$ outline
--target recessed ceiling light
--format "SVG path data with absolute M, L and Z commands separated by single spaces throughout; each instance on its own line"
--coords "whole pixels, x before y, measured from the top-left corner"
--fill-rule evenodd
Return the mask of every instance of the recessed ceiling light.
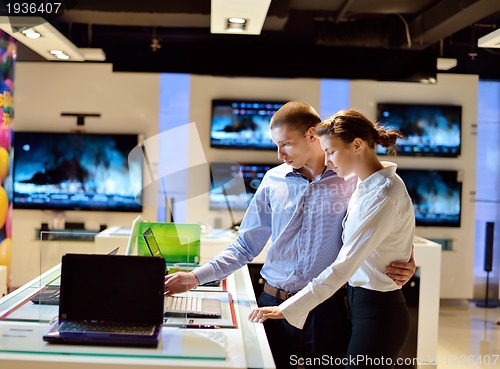
M 229 24 L 230 23 L 241 24 L 245 24 L 246 22 L 246 20 L 242 18 L 236 17 L 232 17 L 228 19 Z
M 64 53 L 60 53 L 62 54 L 58 54 L 57 53 L 56 58 L 63 60 L 67 60 L 70 59 L 70 56 Z
M 32 28 L 28 28 L 21 31 L 21 33 L 25 35 L 27 37 L 31 39 L 36 39 L 41 37 L 41 34 L 34 29 Z
M 228 17 L 226 30 L 229 32 L 242 32 L 246 27 L 247 22 L 245 19 L 241 18 L 237 18 L 231 17 L 233 18 L 229 18 Z
M 437 82 L 437 80 L 435 78 L 431 77 L 427 78 L 424 78 L 420 79 L 420 82 L 424 84 L 436 84 Z
M 210 32 L 214 34 L 226 34 L 230 32 L 239 32 L 238 35 L 259 35 L 262 30 L 270 4 L 272 0 L 211 0 L 210 23 Z M 231 30 L 235 27 L 228 25 L 235 24 L 232 18 L 240 18 L 246 21 L 243 32 Z
M 57 49 L 52 49 L 48 52 L 50 52 L 50 54 L 54 55 L 57 59 L 62 60 L 66 60 L 70 59 L 70 56 L 65 52 L 61 50 Z

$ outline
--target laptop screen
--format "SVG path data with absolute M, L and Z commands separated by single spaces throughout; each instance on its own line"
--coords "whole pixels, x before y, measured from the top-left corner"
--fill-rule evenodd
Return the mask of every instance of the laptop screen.
M 59 316 L 59 320 L 74 320 L 78 321 L 89 320 L 108 322 L 121 322 L 147 324 L 162 324 L 164 291 L 165 260 L 158 258 L 131 256 L 90 255 L 78 254 L 65 254 L 62 259 L 61 282 L 61 290 Z
M 162 257 L 163 259 L 163 256 L 151 228 L 148 228 L 144 231 L 143 236 L 145 241 L 151 255 L 152 256 L 158 257 Z
M 133 220 L 130 233 L 129 238 L 127 245 L 126 252 L 125 250 L 125 255 L 132 255 L 137 239 L 138 235 L 137 235 L 139 227 L 139 225 L 142 219 L 142 215 L 139 215 Z

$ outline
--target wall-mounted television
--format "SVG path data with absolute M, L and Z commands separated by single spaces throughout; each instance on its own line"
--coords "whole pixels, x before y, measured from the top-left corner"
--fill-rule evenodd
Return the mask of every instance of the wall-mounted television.
M 217 148 L 240 149 L 275 150 L 276 146 L 272 142 L 269 126 L 270 121 L 273 115 L 285 102 L 259 101 L 229 100 L 213 100 L 212 105 L 211 126 L 210 133 L 211 147 Z
M 416 226 L 423 226 L 460 227 L 461 217 L 461 202 L 462 184 L 458 177 L 459 173 L 454 170 L 433 170 L 411 169 L 402 169 L 398 168 L 397 172 L 405 183 L 409 194 L 412 200 L 415 211 Z
M 452 157 L 458 157 L 461 152 L 461 137 L 462 107 L 453 105 L 402 104 L 390 103 L 379 103 L 377 106 L 377 121 L 387 127 L 398 129 L 405 137 L 397 140 L 397 154 L 404 156 Z M 379 145 L 377 149 L 377 153 L 382 155 L 387 154 L 387 150 Z
M 111 211 L 130 212 L 142 212 L 141 198 L 135 196 L 131 181 L 138 181 L 138 188 L 142 188 L 142 162 L 132 163 L 129 168 L 128 157 L 129 153 L 138 143 L 138 134 L 103 134 L 36 132 L 15 132 L 14 137 L 13 204 L 15 208 L 22 209 Z
M 211 171 L 211 189 L 209 197 L 210 210 L 225 209 L 230 206 L 232 210 L 246 210 L 250 201 L 253 197 L 263 178 L 266 172 L 278 164 L 254 164 L 219 161 L 210 163 Z

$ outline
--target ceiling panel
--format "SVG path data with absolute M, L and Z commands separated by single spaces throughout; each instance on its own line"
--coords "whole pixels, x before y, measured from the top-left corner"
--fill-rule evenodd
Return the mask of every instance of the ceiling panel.
M 79 47 L 102 48 L 116 70 L 199 73 L 220 75 L 321 77 L 330 78 L 366 78 L 379 80 L 418 79 L 422 76 L 436 76 L 436 57 L 457 58 L 457 65 L 448 73 L 473 73 L 488 79 L 500 79 L 500 65 L 500 50 L 477 48 L 477 39 L 500 27 L 500 1 L 496 0 L 405 0 L 272 0 L 260 35 L 219 35 L 210 33 L 210 2 L 206 0 L 143 0 L 139 2 L 135 0 L 86 0 L 78 2 L 63 16 L 50 21 L 53 25 Z M 152 39 L 156 39 L 161 48 L 152 48 Z

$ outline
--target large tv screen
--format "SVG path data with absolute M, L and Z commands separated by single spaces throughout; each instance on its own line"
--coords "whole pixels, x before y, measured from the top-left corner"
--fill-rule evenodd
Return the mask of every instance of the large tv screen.
M 444 105 L 403 104 L 383 103 L 379 103 L 377 111 L 377 121 L 387 127 L 394 128 L 400 130 L 405 137 L 397 140 L 397 154 L 404 156 L 458 157 L 461 152 L 461 122 L 462 110 L 461 106 Z M 382 155 L 387 153 L 387 149 L 378 146 L 377 153 Z
M 129 167 L 128 158 L 129 153 L 138 143 L 138 135 L 130 134 L 89 134 L 42 132 L 15 132 L 14 139 L 13 202 L 16 209 L 73 210 L 116 211 L 125 212 L 142 212 L 141 198 L 134 196 L 132 180 L 138 182 L 137 188 L 142 188 L 142 163 L 138 161 Z
M 212 100 L 212 107 L 211 126 L 210 133 L 211 147 L 217 148 L 273 150 L 277 147 L 272 142 L 269 126 L 270 121 L 273 115 L 285 102 L 244 101 L 226 100 Z
M 251 164 L 245 163 L 241 164 L 234 162 L 217 161 L 210 164 L 211 168 L 211 189 L 209 197 L 210 210 L 225 209 L 230 206 L 232 210 L 246 210 L 249 204 L 267 171 L 278 164 Z
M 415 211 L 416 226 L 429 226 L 460 227 L 461 215 L 461 203 L 462 183 L 458 179 L 458 172 L 453 170 L 434 170 L 402 169 L 397 168 L 397 172 L 405 183 L 409 194 L 412 200 Z

